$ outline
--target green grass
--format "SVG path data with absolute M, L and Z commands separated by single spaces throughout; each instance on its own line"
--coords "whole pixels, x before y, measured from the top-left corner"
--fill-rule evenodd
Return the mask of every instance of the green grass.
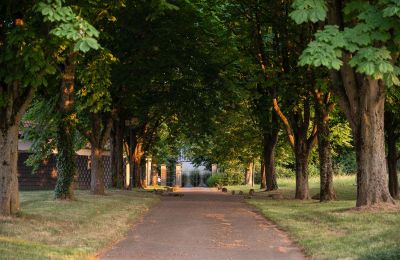
M 294 180 L 288 179 L 278 180 L 281 191 L 286 199 L 280 200 L 273 200 L 264 192 L 257 193 L 255 198 L 246 201 L 259 209 L 266 217 L 274 222 L 282 229 L 288 232 L 294 241 L 304 249 L 305 253 L 313 259 L 400 259 L 400 210 L 395 208 L 386 210 L 354 210 L 356 189 L 354 177 L 336 177 L 334 182 L 338 197 L 337 201 L 322 203 L 314 200 L 308 201 L 301 201 L 293 200 L 295 185 Z M 313 178 L 310 181 L 311 195 L 317 194 L 319 190 L 319 183 L 317 178 Z M 248 187 L 241 187 L 247 190 Z
M 85 191 L 76 191 L 77 201 L 57 201 L 53 199 L 53 192 L 47 191 L 21 192 L 21 211 L 17 217 L 11 218 L 0 218 L 0 259 L 87 259 L 93 256 L 101 249 L 122 238 L 134 222 L 146 212 L 148 208 L 157 202 L 158 198 L 148 192 L 122 191 L 108 191 L 108 196 L 94 196 Z

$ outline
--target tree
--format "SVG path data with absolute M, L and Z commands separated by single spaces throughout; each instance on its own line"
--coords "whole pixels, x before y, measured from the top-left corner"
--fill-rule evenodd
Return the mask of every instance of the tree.
M 36 90 L 40 86 L 48 86 L 47 76 L 55 73 L 55 64 L 51 56 L 59 46 L 53 41 L 55 33 L 65 39 L 67 28 L 71 21 L 60 19 L 56 23 L 49 26 L 43 21 L 48 18 L 41 16 L 40 12 L 45 16 L 50 15 L 44 7 L 50 2 L 40 2 L 36 4 L 7 1 L 1 8 L 0 29 L 1 33 L 0 40 L 0 62 L 1 66 L 0 75 L 1 98 L 0 107 L 0 134 L 0 144 L 2 151 L 0 158 L 2 162 L 0 168 L 0 215 L 8 215 L 16 213 L 19 208 L 17 170 L 17 159 L 18 129 L 21 118 L 32 99 Z M 52 7 L 51 12 L 56 12 L 63 17 L 71 15 L 71 10 L 67 7 L 62 6 L 61 2 L 56 1 Z
M 331 69 L 331 78 L 333 82 L 332 90 L 338 98 L 339 104 L 350 123 L 353 135 L 357 157 L 357 207 L 363 206 L 378 205 L 384 203 L 394 203 L 387 186 L 387 175 L 385 157 L 384 134 L 384 106 L 387 86 L 400 83 L 397 77 L 397 62 L 395 53 L 398 49 L 395 38 L 398 27 L 398 1 L 388 1 L 384 0 L 373 3 L 367 2 L 351 1 L 345 4 L 344 1 L 331 0 L 327 1 L 320 0 L 316 1 L 298 0 L 293 3 L 294 11 L 290 14 L 297 23 L 302 23 L 308 21 L 315 22 L 327 20 L 327 25 L 315 34 L 315 40 L 310 42 L 300 58 L 300 65 L 324 66 Z
M 112 85 L 111 78 L 111 65 L 117 61 L 111 53 L 103 49 L 82 62 L 83 66 L 77 71 L 79 85 L 81 85 L 77 94 L 77 102 L 78 118 L 77 127 L 90 143 L 91 147 L 91 190 L 92 194 L 101 195 L 105 195 L 105 189 L 103 157 L 103 153 L 106 144 L 109 139 L 112 125 L 112 118 L 110 89 Z
M 68 6 L 62 6 L 62 1 L 49 1 L 38 3 L 38 11 L 44 16 L 44 21 L 54 25 L 56 27 L 50 32 L 54 37 L 54 41 L 56 41 L 60 47 L 58 55 L 58 67 L 60 71 L 60 96 L 59 105 L 57 111 L 60 115 L 56 132 L 57 156 L 57 170 L 58 176 L 55 191 L 55 197 L 59 199 L 73 199 L 73 194 L 72 182 L 76 172 L 75 167 L 74 137 L 76 118 L 76 113 L 74 109 L 74 97 L 76 66 L 76 59 L 80 52 L 85 53 L 92 49 L 97 49 L 100 47 L 96 39 L 100 33 L 86 20 L 74 13 L 72 7 Z

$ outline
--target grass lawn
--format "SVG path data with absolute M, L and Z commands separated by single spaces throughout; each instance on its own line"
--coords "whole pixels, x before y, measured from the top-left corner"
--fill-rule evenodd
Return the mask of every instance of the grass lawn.
M 259 209 L 266 217 L 274 222 L 282 229 L 288 232 L 294 241 L 304 248 L 306 254 L 313 259 L 400 259 L 400 209 L 360 211 L 354 210 L 356 189 L 354 177 L 336 177 L 334 181 L 338 197 L 337 201 L 325 203 L 320 203 L 314 200 L 308 201 L 301 201 L 293 200 L 295 185 L 295 181 L 290 179 L 279 180 L 279 186 L 285 199 L 277 200 L 271 199 L 266 192 L 257 193 L 257 196 L 246 201 Z M 310 180 L 311 196 L 319 192 L 319 181 L 316 177 Z M 228 187 L 233 190 L 239 187 Z M 240 189 L 249 189 L 247 186 Z
M 77 201 L 70 202 L 53 200 L 53 191 L 21 192 L 21 212 L 17 218 L 0 218 L 0 259 L 88 259 L 95 255 L 99 250 L 122 238 L 134 221 L 141 217 L 149 208 L 159 200 L 157 197 L 147 192 L 113 190 L 108 192 L 107 196 L 94 196 L 85 191 L 76 191 Z

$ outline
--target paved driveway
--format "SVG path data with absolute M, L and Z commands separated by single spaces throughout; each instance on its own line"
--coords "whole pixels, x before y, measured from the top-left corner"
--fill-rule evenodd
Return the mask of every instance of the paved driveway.
M 243 201 L 242 196 L 234 196 L 206 189 L 182 189 L 183 197 L 162 197 L 161 203 L 149 211 L 147 215 L 129 233 L 126 239 L 116 244 L 108 251 L 101 254 L 100 259 L 212 259 L 244 259 L 248 260 L 259 259 L 305 259 L 300 249 L 293 244 L 285 233 L 277 229 L 274 224 L 266 220 Z

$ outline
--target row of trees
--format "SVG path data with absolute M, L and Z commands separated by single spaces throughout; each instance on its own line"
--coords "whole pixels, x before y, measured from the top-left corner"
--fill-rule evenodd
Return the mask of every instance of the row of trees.
M 104 173 L 101 157 L 106 146 L 110 146 L 115 187 L 124 187 L 123 172 L 123 153 L 127 155 L 136 188 L 145 185 L 140 169 L 144 155 L 153 155 L 162 160 L 179 154 L 182 149 L 200 162 L 227 162 L 233 159 L 251 169 L 255 159 L 262 157 L 262 187 L 271 190 L 277 189 L 276 174 L 276 149 L 280 144 L 290 148 L 294 155 L 296 175 L 296 199 L 309 199 L 308 168 L 310 155 L 317 144 L 321 179 L 320 201 L 334 199 L 332 160 L 332 149 L 347 141 L 347 132 L 351 130 L 357 163 L 357 206 L 394 202 L 392 198 L 398 196 L 397 163 L 398 120 L 397 116 L 398 98 L 394 85 L 398 85 L 397 49 L 398 11 L 397 1 L 381 0 L 373 3 L 352 1 L 345 4 L 340 0 L 290 0 L 267 2 L 259 0 L 211 1 L 174 1 L 170 3 L 164 0 L 140 1 L 75 1 L 45 0 L 34 3 L 9 0 L 0 6 L 0 147 L 3 152 L 0 156 L 0 214 L 9 215 L 18 211 L 17 146 L 21 120 L 23 124 L 23 136 L 33 141 L 34 154 L 28 162 L 35 166 L 56 149 L 58 178 L 55 194 L 58 199 L 73 199 L 73 181 L 75 174 L 75 151 L 89 141 L 92 153 L 92 177 L 91 190 L 93 194 L 104 194 Z M 387 175 L 384 128 L 386 133 L 390 181 L 388 186 Z M 336 102 L 343 114 L 334 109 Z M 346 128 L 345 117 L 350 127 Z
M 55 193 L 57 199 L 73 199 L 73 185 L 75 174 L 75 151 L 89 142 L 91 149 L 91 190 L 93 194 L 104 194 L 104 171 L 101 159 L 106 146 L 111 146 L 114 183 L 116 187 L 124 187 L 123 172 L 123 154 L 127 154 L 135 187 L 143 187 L 145 183 L 140 173 L 141 161 L 146 153 L 156 153 L 163 149 L 154 144 L 169 144 L 179 128 L 192 133 L 199 132 L 206 128 L 213 112 L 219 110 L 219 105 L 213 97 L 222 95 L 223 75 L 218 74 L 230 61 L 229 55 L 220 55 L 228 50 L 217 24 L 213 24 L 195 5 L 185 1 L 176 1 L 173 5 L 163 0 L 145 1 L 73 1 L 47 0 L 36 3 L 9 1 L 1 5 L 1 58 L 1 148 L 0 193 L 0 214 L 7 215 L 18 212 L 17 147 L 19 133 L 33 142 L 29 164 L 37 166 L 56 149 L 58 175 Z M 190 119 L 194 122 L 189 126 Z
M 296 184 L 296 199 L 306 199 L 310 197 L 308 186 L 308 162 L 314 147 L 318 144 L 321 182 L 320 201 L 334 199 L 332 159 L 332 145 L 347 143 L 347 131 L 351 130 L 357 165 L 357 207 L 385 203 L 394 203 L 393 197 L 398 197 L 397 156 L 397 133 L 393 131 L 398 128 L 396 121 L 398 73 L 397 61 L 398 45 L 396 38 L 399 27 L 398 5 L 396 1 L 376 1 L 372 3 L 355 1 L 346 2 L 338 0 L 326 1 L 321 0 L 313 1 L 304 0 L 271 2 L 249 0 L 224 2 L 215 1 L 211 4 L 227 30 L 231 32 L 234 43 L 238 50 L 240 64 L 238 84 L 242 84 L 247 91 L 242 97 L 242 107 L 249 117 L 244 124 L 231 124 L 222 132 L 209 139 L 211 144 L 218 143 L 214 151 L 209 151 L 210 161 L 228 162 L 242 154 L 241 163 L 245 165 L 262 154 L 263 161 L 263 186 L 268 190 L 277 189 L 275 171 L 275 150 L 278 140 L 280 128 L 284 131 L 295 158 Z M 337 132 L 337 126 L 344 127 L 341 134 L 332 136 L 332 127 Z M 235 131 L 240 133 L 240 138 L 234 137 L 234 143 L 227 137 Z M 250 133 L 250 138 L 245 138 L 248 131 L 255 131 L 256 135 Z M 335 104 L 339 105 L 342 114 L 335 110 Z M 343 118 L 347 119 L 350 129 L 343 123 Z M 384 113 L 386 113 L 386 124 L 384 128 Z M 385 153 L 385 130 L 387 147 Z M 200 149 L 196 148 L 193 152 L 197 154 Z M 241 117 L 234 113 L 237 121 Z M 261 147 L 254 151 L 254 145 Z M 224 117 L 219 123 L 226 122 Z

